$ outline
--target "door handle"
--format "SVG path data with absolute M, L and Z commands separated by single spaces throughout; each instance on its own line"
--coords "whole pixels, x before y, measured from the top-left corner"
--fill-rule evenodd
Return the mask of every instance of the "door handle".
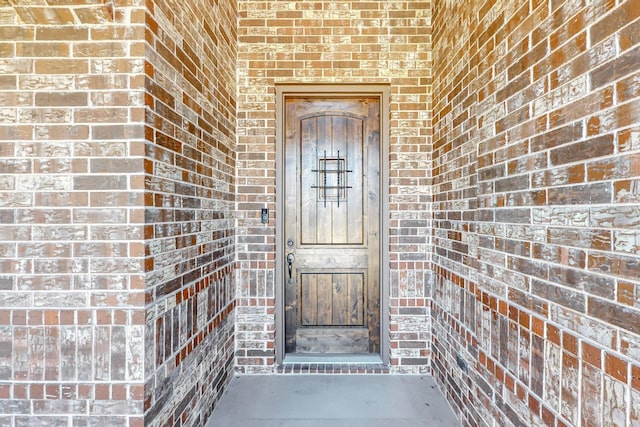
M 287 256 L 288 269 L 288 273 L 289 277 L 288 281 L 290 284 L 293 283 L 292 274 L 293 263 L 295 259 L 295 257 L 293 253 L 289 253 Z

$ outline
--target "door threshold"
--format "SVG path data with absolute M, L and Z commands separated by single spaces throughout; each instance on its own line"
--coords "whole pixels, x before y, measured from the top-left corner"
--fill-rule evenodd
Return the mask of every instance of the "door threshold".
M 379 354 L 293 354 L 286 354 L 282 365 L 293 364 L 306 364 L 310 363 L 331 364 L 371 364 L 382 365 L 383 362 Z

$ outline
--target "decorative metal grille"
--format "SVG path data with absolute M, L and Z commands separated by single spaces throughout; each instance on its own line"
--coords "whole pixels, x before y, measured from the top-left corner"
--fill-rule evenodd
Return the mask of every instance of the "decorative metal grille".
M 341 202 L 347 202 L 347 189 L 352 188 L 348 183 L 348 177 L 347 173 L 354 172 L 346 168 L 347 164 L 347 159 L 340 156 L 340 151 L 337 152 L 337 156 L 327 156 L 326 149 L 323 157 L 318 159 L 318 168 L 312 170 L 317 175 L 317 184 L 310 188 L 317 189 L 318 201 L 322 201 L 325 208 L 327 205 L 327 201 L 337 203 L 338 208 Z

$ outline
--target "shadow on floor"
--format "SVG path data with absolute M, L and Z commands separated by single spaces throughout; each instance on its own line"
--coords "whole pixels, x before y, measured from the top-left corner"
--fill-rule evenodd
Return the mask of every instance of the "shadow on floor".
M 249 375 L 234 377 L 205 427 L 318 427 L 322 426 L 347 427 L 451 427 L 461 425 L 430 376 L 411 375 Z

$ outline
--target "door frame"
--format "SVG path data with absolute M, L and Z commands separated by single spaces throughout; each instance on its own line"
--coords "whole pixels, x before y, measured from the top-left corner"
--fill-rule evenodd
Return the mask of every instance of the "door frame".
M 389 104 L 390 90 L 389 85 L 375 84 L 276 84 L 276 191 L 275 282 L 275 347 L 276 365 L 285 363 L 284 281 L 285 233 L 284 214 L 285 210 L 284 201 L 284 140 L 285 98 L 290 97 L 326 97 L 333 96 L 378 97 L 380 104 L 380 175 L 379 179 L 380 203 L 380 238 L 379 242 L 380 270 L 380 357 L 383 364 L 388 365 L 390 360 L 389 309 L 389 203 Z

